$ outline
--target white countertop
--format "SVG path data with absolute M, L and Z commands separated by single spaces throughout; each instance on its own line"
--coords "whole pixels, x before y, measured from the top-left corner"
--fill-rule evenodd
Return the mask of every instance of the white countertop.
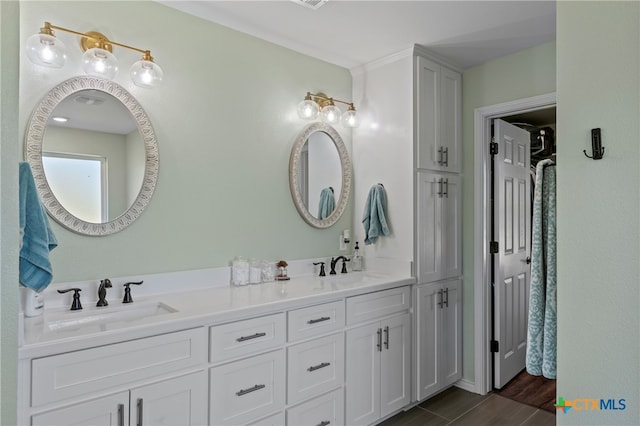
M 310 276 L 293 277 L 288 281 L 280 281 L 237 287 L 229 285 L 152 295 L 135 296 L 132 304 L 123 305 L 120 300 L 109 300 L 110 306 L 98 308 L 92 303 L 83 301 L 84 307 L 82 311 L 69 311 L 67 307 L 56 306 L 45 309 L 43 315 L 32 318 L 24 318 L 24 339 L 19 351 L 19 359 L 33 358 L 108 344 L 191 328 L 216 324 L 340 299 L 356 295 L 416 283 L 415 279 L 409 275 L 393 273 L 386 274 L 377 272 L 351 272 L 347 274 L 328 275 L 324 277 Z M 139 309 L 138 313 L 160 302 L 176 311 L 142 318 L 91 323 L 52 331 L 49 326 L 52 318 L 85 318 L 90 315 L 109 314 L 119 311 Z M 181 288 L 178 283 L 173 288 Z

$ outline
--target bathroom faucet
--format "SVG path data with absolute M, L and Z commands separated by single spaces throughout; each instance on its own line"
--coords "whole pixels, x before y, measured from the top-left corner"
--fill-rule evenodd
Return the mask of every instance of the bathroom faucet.
M 335 267 L 336 264 L 341 258 L 343 262 L 342 264 L 342 268 L 341 273 L 347 273 L 346 265 L 345 261 L 349 261 L 351 260 L 343 256 L 338 256 L 340 257 L 334 258 L 332 257 L 330 265 L 331 269 L 330 271 L 330 275 L 334 275 L 336 274 Z
M 106 295 L 107 293 L 106 288 L 111 288 L 112 286 L 111 282 L 108 278 L 100 281 L 100 284 L 98 288 L 98 295 L 99 299 L 96 305 L 98 307 L 108 306 L 108 303 L 106 299 Z

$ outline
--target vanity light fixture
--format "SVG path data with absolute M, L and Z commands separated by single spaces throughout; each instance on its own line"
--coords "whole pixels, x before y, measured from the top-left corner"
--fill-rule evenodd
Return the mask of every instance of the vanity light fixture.
M 83 59 L 83 68 L 86 73 L 93 76 L 109 79 L 113 79 L 118 71 L 118 59 L 111 53 L 113 45 L 136 51 L 142 53 L 142 58 L 133 64 L 130 70 L 131 79 L 137 86 L 151 88 L 159 84 L 163 77 L 163 71 L 154 61 L 149 50 L 145 50 L 112 41 L 99 32 L 82 33 L 45 22 L 39 33 L 32 36 L 27 40 L 26 48 L 28 58 L 37 65 L 54 68 L 62 68 L 66 61 L 67 55 L 64 43 L 56 38 L 53 29 L 58 30 L 81 36 L 80 45 L 84 52 Z
M 340 121 L 344 126 L 353 128 L 358 126 L 358 121 L 355 107 L 353 103 L 344 101 L 326 96 L 324 93 L 315 93 L 307 92 L 303 101 L 299 103 L 297 109 L 299 117 L 304 119 L 313 120 L 320 116 L 323 122 L 330 124 L 336 124 Z M 349 106 L 344 113 L 334 104 L 338 102 Z

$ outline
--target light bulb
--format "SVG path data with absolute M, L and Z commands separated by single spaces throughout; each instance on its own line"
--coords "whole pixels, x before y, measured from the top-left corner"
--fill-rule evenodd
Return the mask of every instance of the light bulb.
M 62 68 L 66 62 L 66 49 L 63 43 L 54 36 L 47 34 L 35 34 L 28 39 L 26 44 L 27 56 L 33 64 L 54 68 Z
M 153 88 L 162 82 L 163 78 L 163 71 L 158 65 L 151 61 L 143 59 L 133 64 L 130 70 L 130 75 L 132 80 L 137 86 L 145 88 Z
M 359 123 L 359 122 L 355 109 L 350 109 L 345 112 L 342 116 L 341 118 L 341 122 L 344 127 L 348 127 L 353 128 L 358 127 Z
M 298 104 L 297 110 L 299 117 L 305 119 L 312 120 L 317 118 L 319 113 L 319 109 L 318 104 L 314 101 L 310 99 L 305 99 Z
M 322 108 L 321 113 L 321 117 L 323 122 L 330 124 L 336 124 L 340 119 L 341 113 L 340 109 L 336 106 L 331 104 Z
M 83 56 L 83 68 L 86 74 L 107 79 L 113 79 L 117 73 L 118 69 L 118 62 L 116 57 L 110 52 L 104 49 L 94 47 L 86 51 Z

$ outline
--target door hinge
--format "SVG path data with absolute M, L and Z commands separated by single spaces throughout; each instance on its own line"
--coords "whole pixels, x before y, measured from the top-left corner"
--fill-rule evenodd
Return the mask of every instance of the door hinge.
M 499 151 L 499 147 L 497 143 L 495 142 L 491 142 L 490 145 L 490 155 L 497 155 Z
M 499 243 L 496 241 L 491 241 L 489 244 L 490 252 L 491 254 L 495 254 L 499 252 Z
M 491 340 L 490 343 L 490 348 L 492 353 L 496 353 L 499 352 L 499 342 L 496 340 Z

